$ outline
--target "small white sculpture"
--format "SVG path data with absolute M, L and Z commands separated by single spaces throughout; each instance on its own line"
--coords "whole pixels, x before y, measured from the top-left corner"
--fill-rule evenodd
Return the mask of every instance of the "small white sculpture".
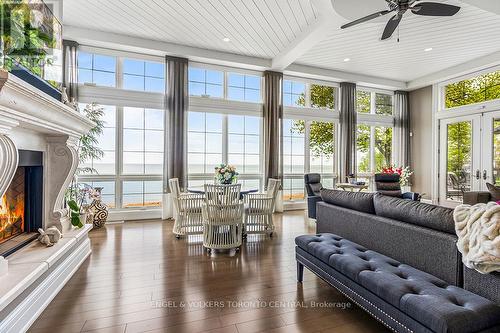
M 43 229 L 39 228 L 38 230 L 40 234 L 41 235 L 37 238 L 41 243 L 46 245 L 48 247 L 52 246 L 59 241 L 62 237 L 62 235 L 60 231 L 54 226 L 52 226 L 44 231 Z

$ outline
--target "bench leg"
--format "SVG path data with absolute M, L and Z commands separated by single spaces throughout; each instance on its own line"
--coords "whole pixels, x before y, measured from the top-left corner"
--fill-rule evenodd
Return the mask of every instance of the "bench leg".
M 303 278 L 304 266 L 303 264 L 297 261 L 297 280 L 300 284 L 301 283 L 303 282 Z

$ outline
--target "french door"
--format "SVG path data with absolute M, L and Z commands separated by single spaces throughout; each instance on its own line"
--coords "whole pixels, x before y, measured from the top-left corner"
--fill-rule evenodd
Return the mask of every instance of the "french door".
M 486 182 L 500 185 L 500 111 L 486 113 L 440 120 L 440 168 L 439 177 L 440 205 L 453 207 L 463 202 L 463 193 L 470 191 L 479 191 L 486 190 Z

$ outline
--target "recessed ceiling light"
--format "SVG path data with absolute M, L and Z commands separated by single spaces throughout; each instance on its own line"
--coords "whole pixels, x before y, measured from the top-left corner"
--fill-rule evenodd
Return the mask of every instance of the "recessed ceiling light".
M 226 37 L 225 36 L 222 40 L 225 42 L 229 42 L 232 40 L 230 38 Z
M 424 49 L 425 52 L 428 52 L 433 50 L 433 48 L 432 47 Z
M 342 61 L 347 62 L 348 62 L 352 59 L 349 58 L 346 58 Z

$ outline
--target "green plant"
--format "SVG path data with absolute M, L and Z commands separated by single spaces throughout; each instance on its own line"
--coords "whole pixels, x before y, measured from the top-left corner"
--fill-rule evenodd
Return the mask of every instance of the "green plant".
M 56 41 L 51 34 L 44 31 L 41 25 L 37 26 L 33 22 L 32 11 L 26 0 L 9 0 L 11 1 L 0 0 L 0 6 L 2 25 L 2 30 L 0 35 L 2 47 L 1 61 L 3 61 L 3 68 L 10 71 L 16 64 L 20 64 L 37 75 L 42 76 L 43 68 L 44 64 L 50 64 L 52 60 L 48 58 L 48 54 L 47 50 L 55 47 Z
M 80 228 L 83 227 L 83 223 L 81 222 L 80 215 L 80 208 L 75 200 L 70 200 L 66 202 L 70 210 L 70 216 L 71 224 L 76 227 Z
M 79 164 L 83 164 L 88 161 L 102 158 L 104 152 L 98 147 L 99 137 L 103 132 L 104 122 L 102 119 L 104 115 L 104 109 L 96 103 L 90 103 L 85 106 L 83 113 L 86 117 L 95 123 L 95 126 L 86 134 L 81 137 L 78 144 Z M 77 176 L 81 174 L 90 173 L 98 173 L 93 167 L 78 167 L 75 176 L 66 192 L 66 204 L 70 211 L 70 216 L 72 225 L 80 228 L 83 227 L 80 217 L 82 210 L 84 204 L 92 187 L 87 184 L 78 182 Z
M 104 117 L 104 108 L 96 103 L 91 103 L 86 105 L 82 112 L 90 120 L 97 124 L 89 132 L 80 138 L 78 148 L 80 165 L 90 161 L 102 158 L 104 154 L 98 145 L 100 136 L 103 132 L 104 122 L 102 118 Z M 92 167 L 78 167 L 77 174 L 96 174 L 97 170 Z

